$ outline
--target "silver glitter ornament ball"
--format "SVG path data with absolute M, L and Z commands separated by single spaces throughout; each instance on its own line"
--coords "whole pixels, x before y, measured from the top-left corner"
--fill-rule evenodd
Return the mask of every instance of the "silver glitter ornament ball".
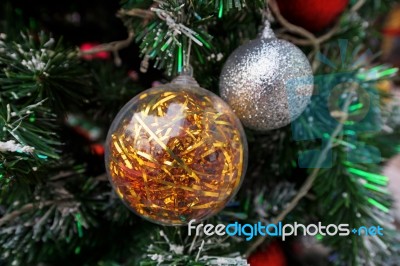
M 277 39 L 270 28 L 266 27 L 261 37 L 237 48 L 227 60 L 223 68 L 220 78 L 220 95 L 231 107 L 246 127 L 260 131 L 266 131 L 286 126 L 299 117 L 309 103 L 313 89 L 313 74 L 309 61 L 302 51 L 294 45 L 284 40 Z

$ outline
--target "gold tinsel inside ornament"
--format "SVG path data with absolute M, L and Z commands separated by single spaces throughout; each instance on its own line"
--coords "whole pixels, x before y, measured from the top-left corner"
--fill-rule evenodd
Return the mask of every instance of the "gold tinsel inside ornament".
M 238 119 L 226 103 L 209 91 L 201 89 L 191 76 L 179 76 L 172 83 L 153 88 L 141 93 L 128 102 L 119 113 L 111 126 L 108 136 L 106 148 L 106 166 L 111 182 L 120 198 L 136 213 L 153 222 L 166 225 L 183 225 L 194 219 L 198 221 L 209 217 L 220 211 L 239 189 L 247 164 L 247 144 L 243 129 Z

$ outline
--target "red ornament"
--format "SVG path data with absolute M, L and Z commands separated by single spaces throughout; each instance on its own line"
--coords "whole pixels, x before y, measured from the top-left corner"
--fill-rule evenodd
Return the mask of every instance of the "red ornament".
M 400 5 L 394 6 L 386 17 L 386 21 L 384 25 L 383 32 L 382 49 L 384 61 L 389 63 L 398 67 L 400 66 Z
M 94 143 L 90 145 L 91 152 L 96 155 L 101 156 L 105 155 L 104 154 L 104 146 L 102 144 L 96 143 Z
M 278 242 L 273 242 L 264 250 L 262 250 L 253 254 L 249 257 L 248 262 L 251 266 L 286 266 L 287 264 L 285 256 L 283 251 L 281 247 Z
M 106 51 L 102 51 L 97 53 L 91 54 L 86 54 L 82 55 L 82 58 L 86 60 L 101 59 L 109 59 L 110 57 L 110 53 Z M 82 52 L 87 51 L 99 45 L 100 44 L 96 43 L 87 42 L 82 44 L 81 43 L 80 49 Z
M 294 24 L 302 27 L 312 32 L 319 32 L 325 29 L 332 24 L 345 9 L 347 7 L 349 0 L 331 0 L 327 1 L 317 0 L 277 0 L 278 5 L 281 13 L 288 21 Z
M 398 5 L 393 8 L 392 9 L 387 16 L 386 21 L 384 25 L 383 32 L 382 32 L 385 37 L 399 37 L 400 35 L 400 5 Z

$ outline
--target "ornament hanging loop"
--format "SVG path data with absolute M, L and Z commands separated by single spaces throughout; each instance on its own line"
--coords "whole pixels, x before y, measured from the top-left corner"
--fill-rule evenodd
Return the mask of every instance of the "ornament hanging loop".
M 177 77 L 173 79 L 171 83 L 176 84 L 185 85 L 189 85 L 193 87 L 199 87 L 199 85 L 195 79 L 193 77 L 193 67 L 192 69 L 191 65 L 186 65 L 184 69 Z
M 275 34 L 271 28 L 270 23 L 270 22 L 267 18 L 264 22 L 264 28 L 262 32 L 261 37 L 264 39 L 269 39 L 276 38 Z
M 183 70 L 180 74 L 180 75 L 193 77 L 193 67 L 189 64 L 187 65 L 185 65 Z
M 192 44 L 192 40 L 190 38 L 188 41 L 188 46 L 186 56 L 186 61 L 185 59 L 184 64 L 182 74 L 186 75 L 193 76 L 193 69 L 191 65 L 190 64 L 191 48 Z
M 272 29 L 271 28 L 271 22 L 273 21 L 273 17 L 270 9 L 269 8 L 269 2 L 270 1 L 266 0 L 265 4 L 265 8 L 263 12 L 264 29 L 263 30 L 261 34 L 261 36 L 263 39 L 267 39 L 276 38 L 276 37 Z
M 188 41 L 188 46 L 186 54 L 186 59 L 184 60 L 182 72 L 174 79 L 172 81 L 173 84 L 187 85 L 195 87 L 199 87 L 199 85 L 195 79 L 193 77 L 193 68 L 190 64 L 190 59 L 192 42 L 190 38 Z

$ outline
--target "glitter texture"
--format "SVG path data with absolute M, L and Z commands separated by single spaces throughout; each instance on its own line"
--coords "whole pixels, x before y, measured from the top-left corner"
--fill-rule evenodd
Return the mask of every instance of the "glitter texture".
M 202 88 L 189 76 L 180 76 L 171 83 L 150 89 L 138 95 L 125 105 L 112 124 L 108 136 L 106 148 L 106 166 L 111 182 L 120 198 L 125 202 L 128 207 L 141 216 L 153 222 L 166 225 L 184 225 L 192 219 L 199 221 L 218 213 L 234 195 L 239 188 L 246 169 L 247 161 L 247 144 L 244 132 L 239 120 L 227 104 L 214 94 Z
M 252 129 L 260 131 L 267 131 L 285 126 L 297 118 L 304 110 L 310 101 L 313 89 L 313 75 L 311 67 L 307 58 L 299 48 L 289 42 L 275 38 L 269 31 L 265 30 L 262 37 L 251 41 L 235 50 L 224 65 L 220 79 L 220 95 L 231 107 L 241 120 L 244 125 Z

